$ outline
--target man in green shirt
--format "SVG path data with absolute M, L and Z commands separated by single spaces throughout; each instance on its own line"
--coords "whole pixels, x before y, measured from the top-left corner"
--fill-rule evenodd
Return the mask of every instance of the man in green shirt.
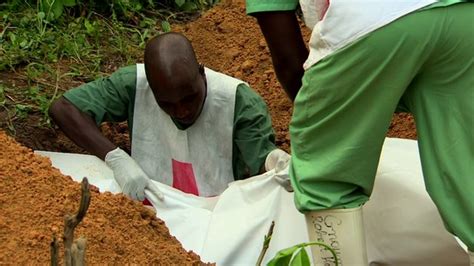
M 274 142 L 274 133 L 265 103 L 246 83 L 204 67 L 197 62 L 191 43 L 182 35 L 177 33 L 167 33 L 154 38 L 148 42 L 145 51 L 145 63 L 121 68 L 109 77 L 99 79 L 68 91 L 50 107 L 50 115 L 67 136 L 84 149 L 104 160 L 113 171 L 115 178 L 125 194 L 143 201 L 145 188 L 155 191 L 148 180 L 152 179 L 167 184 L 185 192 L 201 196 L 214 196 L 223 192 L 229 182 L 249 177 L 273 168 L 277 161 L 289 161 L 289 155 L 276 148 Z M 118 122 L 127 121 L 131 132 L 131 157 L 101 134 L 97 126 L 105 121 Z
M 474 190 L 474 120 L 474 4 L 459 0 L 407 0 L 403 1 L 339 0 L 247 0 L 247 12 L 256 18 L 268 44 L 277 76 L 294 103 L 293 115 L 290 127 L 292 157 L 290 169 L 291 182 L 295 191 L 295 206 L 306 215 L 310 240 L 322 241 L 335 248 L 341 265 L 366 265 L 363 223 L 361 219 L 361 206 L 368 200 L 371 193 L 383 143 L 393 113 L 396 109 L 412 112 L 416 122 L 421 160 L 427 191 L 436 205 L 448 230 L 462 240 L 470 250 L 471 263 L 474 263 L 474 202 L 472 194 Z M 303 40 L 295 12 L 299 2 L 306 25 L 313 30 L 307 49 Z M 334 260 L 329 252 L 313 248 L 314 265 L 330 263 Z

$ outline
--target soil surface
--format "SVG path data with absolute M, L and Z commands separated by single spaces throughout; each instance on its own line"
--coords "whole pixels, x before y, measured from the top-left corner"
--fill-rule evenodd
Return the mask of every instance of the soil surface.
M 44 265 L 49 263 L 49 246 L 54 233 L 60 240 L 60 245 L 62 248 L 63 217 L 67 214 L 77 213 L 80 197 L 80 184 L 63 175 L 56 169 L 52 167 L 49 159 L 33 154 L 32 150 L 21 146 L 0 130 L 0 264 L 17 264 Z M 83 221 L 77 226 L 75 237 L 84 236 L 87 240 L 87 262 L 92 265 L 103 264 L 114 264 L 118 265 L 129 264 L 147 265 L 151 264 L 168 265 L 202 265 L 199 256 L 192 252 L 184 250 L 178 240 L 170 235 L 164 222 L 155 217 L 154 212 L 143 206 L 141 202 L 133 201 L 122 195 L 113 195 L 109 193 L 99 193 L 97 188 L 92 186 L 91 204 Z M 61 247 L 60 258 L 64 254 Z
M 276 78 L 267 46 L 255 19 L 245 14 L 245 7 L 243 1 L 236 0 L 232 1 L 228 0 L 207 11 L 199 19 L 184 25 L 172 25 L 172 30 L 184 33 L 192 42 L 200 61 L 210 68 L 244 80 L 263 97 L 268 106 L 273 121 L 273 125 L 277 136 L 276 140 L 278 146 L 288 151 L 290 143 L 288 127 L 292 111 L 291 103 L 286 96 Z M 84 151 L 68 140 L 59 130 L 37 126 L 40 115 L 31 114 L 26 121 L 12 121 L 16 129 L 14 138 L 24 145 L 33 149 L 55 151 L 84 153 Z M 394 115 L 386 136 L 393 137 L 416 139 L 416 132 L 412 115 L 403 113 Z M 126 124 L 119 125 L 106 125 L 102 127 L 104 134 L 122 148 L 129 148 L 129 138 Z M 21 88 L 21 81 L 18 77 L 20 72 L 0 73 L 0 82 L 9 85 L 16 80 L 16 86 Z M 59 90 L 63 91 L 80 84 L 77 80 L 59 80 Z M 111 72 L 121 66 L 106 66 L 103 71 Z M 7 130 L 8 126 L 4 119 L 0 119 L 1 127 Z M 303 27 L 304 38 L 308 39 L 309 31 Z M 0 118 L 8 116 L 0 109 Z M 139 58 L 137 61 L 142 62 Z

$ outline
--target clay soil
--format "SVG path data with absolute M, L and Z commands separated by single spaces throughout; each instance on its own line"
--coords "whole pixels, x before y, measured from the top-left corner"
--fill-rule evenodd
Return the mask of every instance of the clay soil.
M 49 262 L 49 246 L 53 233 L 61 239 L 64 215 L 76 213 L 80 198 L 80 185 L 51 166 L 50 159 L 32 154 L 32 150 L 21 146 L 3 132 L 0 132 L 0 211 L 0 264 L 18 264 L 43 265 Z M 91 204 L 85 218 L 76 230 L 76 237 L 83 235 L 87 240 L 87 261 L 91 264 L 127 264 L 198 265 L 202 264 L 198 255 L 184 250 L 178 240 L 171 236 L 163 221 L 156 218 L 154 213 L 139 202 L 133 201 L 122 195 L 113 195 L 109 193 L 100 193 L 93 186 Z
M 47 264 L 49 259 L 49 243 L 53 234 L 61 235 L 63 218 L 66 213 L 76 212 L 80 196 L 80 185 L 53 168 L 48 159 L 34 155 L 30 149 L 83 153 L 84 151 L 73 144 L 58 130 L 34 126 L 40 117 L 33 114 L 28 117 L 26 121 L 15 123 L 16 132 L 15 139 L 28 148 L 22 147 L 0 131 L 0 264 Z M 276 133 L 278 146 L 288 151 L 290 143 L 288 127 L 292 111 L 291 103 L 284 93 L 275 76 L 267 46 L 254 19 L 245 15 L 245 9 L 242 1 L 227 1 L 206 12 L 199 19 L 184 25 L 172 25 L 173 30 L 185 33 L 192 42 L 200 61 L 210 68 L 244 80 L 263 97 L 268 106 Z M 164 223 L 156 218 L 153 213 L 138 203 L 121 196 L 108 193 L 100 194 L 94 189 L 91 205 L 85 219 L 78 227 L 76 236 L 84 235 L 88 240 L 87 259 L 90 264 L 126 264 L 195 265 L 201 263 L 198 256 L 191 252 L 186 252 L 175 238 L 170 235 Z M 413 119 L 409 114 L 395 114 L 386 136 L 417 139 Z M 103 132 L 117 144 L 125 148 L 129 147 L 128 131 L 126 124 L 102 126 Z M 16 73 L 0 73 L 0 81 L 7 83 L 16 79 L 15 74 Z M 60 85 L 63 91 L 78 83 L 70 81 Z M 0 111 L 0 122 L 4 119 Z M 309 31 L 304 31 L 307 39 Z M 120 66 L 113 66 L 110 70 L 115 69 Z

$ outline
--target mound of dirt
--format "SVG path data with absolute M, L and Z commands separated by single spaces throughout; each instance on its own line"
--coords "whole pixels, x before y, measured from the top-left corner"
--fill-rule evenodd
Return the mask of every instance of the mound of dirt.
M 210 68 L 245 81 L 262 96 L 268 106 L 277 138 L 277 145 L 288 151 L 290 141 L 288 127 L 292 112 L 292 104 L 277 81 L 266 42 L 262 35 L 255 19 L 246 15 L 243 1 L 227 1 L 218 5 L 207 12 L 199 19 L 183 26 L 176 26 L 174 30 L 181 32 L 190 39 L 200 62 Z
M 63 216 L 77 212 L 81 193 L 79 184 L 52 167 L 49 159 L 33 154 L 32 150 L 21 146 L 0 130 L 0 264 L 21 264 L 44 265 L 49 263 L 50 257 L 49 247 L 53 233 L 61 239 L 63 229 Z M 187 252 L 169 232 L 163 221 L 156 218 L 154 213 L 139 202 L 133 201 L 122 195 L 113 195 L 109 193 L 99 193 L 97 189 L 91 186 L 91 203 L 85 218 L 76 229 L 75 237 L 84 236 L 87 240 L 86 261 L 91 264 L 133 264 L 146 265 L 150 264 L 169 265 L 202 265 L 199 256 L 192 252 Z

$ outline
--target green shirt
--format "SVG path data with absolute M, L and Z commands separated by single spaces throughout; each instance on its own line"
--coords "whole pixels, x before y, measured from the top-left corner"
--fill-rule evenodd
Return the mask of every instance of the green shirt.
M 267 107 L 261 97 L 246 85 L 242 83 L 237 87 L 235 103 L 233 135 L 233 148 L 232 159 L 234 176 L 236 180 L 243 179 L 258 174 L 265 161 L 267 154 L 275 148 L 275 137 Z M 136 65 L 120 68 L 110 76 L 96 80 L 66 92 L 63 96 L 83 112 L 91 116 L 99 126 L 103 122 L 128 122 L 129 129 L 133 129 L 133 120 L 136 86 Z M 182 130 L 182 126 L 175 122 L 176 126 Z
M 285 11 L 296 10 L 300 0 L 246 0 L 246 10 L 247 14 L 250 14 L 258 12 L 281 11 Z M 428 9 L 438 7 L 443 7 L 462 2 L 468 2 L 473 0 L 438 0 L 437 2 L 427 6 L 421 9 Z

